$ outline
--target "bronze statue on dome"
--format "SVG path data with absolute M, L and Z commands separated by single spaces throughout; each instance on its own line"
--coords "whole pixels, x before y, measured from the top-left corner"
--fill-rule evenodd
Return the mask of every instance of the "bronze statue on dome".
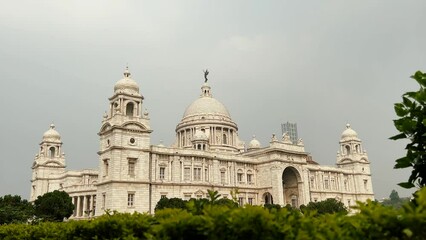
M 209 73 L 208 69 L 207 68 L 204 72 L 205 83 L 207 83 L 208 79 L 207 77 Z

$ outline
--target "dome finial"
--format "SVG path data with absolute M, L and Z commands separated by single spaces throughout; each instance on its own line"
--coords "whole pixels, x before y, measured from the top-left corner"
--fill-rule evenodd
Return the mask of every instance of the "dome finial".
M 124 72 L 124 76 L 127 78 L 131 75 L 129 71 L 128 65 L 126 65 L 126 68 Z
M 55 127 L 54 123 L 52 122 L 50 125 L 50 129 L 54 129 Z
M 351 128 L 351 125 L 348 123 L 347 122 L 346 127 L 347 129 Z
M 207 83 L 208 79 L 207 77 L 209 73 L 208 69 L 204 70 L 206 71 L 202 71 L 204 72 L 204 75 L 205 81 L 203 82 Z

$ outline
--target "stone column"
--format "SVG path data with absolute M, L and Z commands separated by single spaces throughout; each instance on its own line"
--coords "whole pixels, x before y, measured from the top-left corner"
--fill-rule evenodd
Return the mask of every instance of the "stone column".
M 83 217 L 86 217 L 86 212 L 88 208 L 87 207 L 87 197 L 85 194 L 83 197 Z
M 168 178 L 167 177 L 166 181 L 171 181 L 172 179 L 172 161 L 173 160 L 169 159 L 173 157 L 169 156 L 168 166 L 168 170 L 167 168 L 168 172 L 167 171 Z
M 80 215 L 80 196 L 77 196 L 77 204 L 76 213 L 76 217 L 79 217 Z
M 180 177 L 181 175 L 181 181 L 179 182 L 183 182 L 184 180 L 184 163 L 183 159 L 180 160 L 181 168 L 181 172 Z
M 94 212 L 93 209 L 94 197 L 93 196 L 95 195 L 90 195 L 90 204 L 89 208 L 90 212 L 89 216 L 93 216 Z
M 72 202 L 74 207 L 73 214 L 74 218 L 76 215 L 76 199 L 73 195 L 72 200 Z
M 190 179 L 192 183 L 194 180 L 194 157 L 191 157 L 191 164 L 190 175 Z

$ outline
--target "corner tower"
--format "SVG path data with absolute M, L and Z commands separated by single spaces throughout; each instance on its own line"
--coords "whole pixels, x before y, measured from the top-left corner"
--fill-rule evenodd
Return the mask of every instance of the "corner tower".
M 101 128 L 98 134 L 100 137 L 99 166 L 99 175 L 97 187 L 97 204 L 96 209 L 102 210 L 96 212 L 97 216 L 103 214 L 104 210 L 120 210 L 127 209 L 127 212 L 145 212 L 149 210 L 149 201 L 146 197 L 149 192 L 149 158 L 150 136 L 151 130 L 147 113 L 142 113 L 143 96 L 139 92 L 139 85 L 132 79 L 128 68 L 126 68 L 123 79 L 119 80 L 114 87 L 114 92 L 113 96 L 109 98 L 109 111 L 104 115 Z
M 42 141 L 40 145 L 39 153 L 35 157 L 32 168 L 32 177 L 31 181 L 32 185 L 30 199 L 31 202 L 37 199 L 37 197 L 49 192 L 60 189 L 59 183 L 60 175 L 65 172 L 65 155 L 62 151 L 62 143 L 60 134 L 55 130 L 55 125 L 51 124 L 49 129 L 43 135 Z
M 347 183 L 352 182 L 355 191 L 359 196 L 358 200 L 363 201 L 374 198 L 373 193 L 372 182 L 371 178 L 370 165 L 366 151 L 362 148 L 362 141 L 358 138 L 358 134 L 351 128 L 350 124 L 347 124 L 346 127 L 341 136 L 340 145 L 340 150 L 337 154 L 337 167 L 347 170 L 351 173 L 353 177 L 353 181 L 349 181 L 345 175 L 344 180 L 345 187 Z

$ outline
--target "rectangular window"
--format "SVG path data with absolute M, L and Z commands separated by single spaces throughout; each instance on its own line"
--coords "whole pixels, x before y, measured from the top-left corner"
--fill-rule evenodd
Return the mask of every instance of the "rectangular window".
M 348 191 L 348 187 L 347 180 L 344 180 L 344 187 L 345 191 Z
M 185 167 L 184 170 L 184 181 L 190 181 L 191 175 L 190 176 L 191 171 L 190 173 L 190 169 L 189 167 Z
M 102 209 L 105 209 L 106 203 L 106 193 L 103 193 L 102 196 Z
M 348 207 L 351 206 L 351 200 L 349 199 L 348 201 L 347 199 Z
M 329 188 L 329 184 L 328 179 L 325 179 L 324 181 L 324 185 L 325 189 L 328 189 Z
M 161 199 L 166 198 L 167 198 L 167 195 L 163 194 L 162 196 L 161 194 Z
M 243 180 L 243 173 L 239 173 L 238 172 L 237 177 L 238 182 L 240 182 L 240 184 Z
M 221 183 L 224 184 L 225 184 L 226 180 L 225 176 L 225 172 L 223 170 L 220 175 L 221 179 Z
M 249 205 L 253 205 L 253 198 L 248 198 L 248 203 Z
M 110 160 L 106 159 L 104 161 L 104 176 L 108 176 L 109 168 L 109 161 Z
M 310 180 L 310 184 L 312 189 L 314 189 L 314 180 L 313 176 Z
M 191 194 L 184 194 L 184 200 L 190 200 L 191 196 Z
M 364 179 L 364 189 L 367 190 L 368 190 L 367 184 L 368 182 L 368 180 Z
M 336 189 L 335 182 L 335 180 L 333 179 L 331 179 L 331 189 L 334 189 L 332 190 Z
M 238 201 L 239 206 L 243 206 L 244 202 L 244 198 L 242 197 L 240 197 L 239 196 Z
M 201 168 L 197 167 L 195 167 L 194 170 L 194 180 L 197 181 L 201 181 Z
M 131 160 L 129 160 L 128 163 L 128 175 L 131 176 L 135 176 L 135 161 Z
M 252 174 L 247 174 L 247 183 L 251 184 L 252 182 L 253 184 L 252 179 Z
M 165 167 L 160 167 L 160 172 L 159 173 L 160 175 L 159 176 L 160 180 L 164 180 L 165 178 Z
M 209 181 L 208 170 L 209 169 L 205 168 L 205 176 L 204 174 L 205 178 L 205 181 L 208 182 Z
M 202 197 L 202 195 L 196 195 L 197 200 L 198 199 L 201 199 Z
M 135 194 L 133 193 L 128 193 L 128 207 L 132 207 L 134 206 L 134 202 Z

